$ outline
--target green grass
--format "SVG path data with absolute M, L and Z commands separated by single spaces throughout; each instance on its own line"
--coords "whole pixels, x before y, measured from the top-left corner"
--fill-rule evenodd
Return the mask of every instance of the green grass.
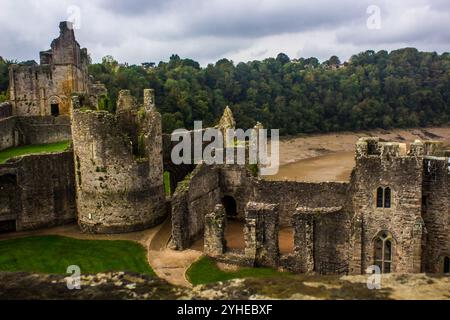
M 165 173 L 164 171 L 164 182 L 165 194 L 168 196 L 172 195 L 171 194 L 170 177 L 170 173 L 166 171 Z
M 22 156 L 30 154 L 61 152 L 66 151 L 70 145 L 70 141 L 62 141 L 58 142 L 49 144 L 43 144 L 29 145 L 11 148 L 0 151 L 0 164 L 4 163 L 10 158 Z
M 155 275 L 147 261 L 146 252 L 143 246 L 137 243 L 130 241 L 82 240 L 58 236 L 37 236 L 17 239 L 0 241 L 0 270 L 14 272 L 32 272 L 54 274 L 66 274 L 67 267 L 73 265 L 79 266 L 83 274 L 93 274 L 102 272 L 117 271 L 124 271 Z
M 239 270 L 230 272 L 219 269 L 215 261 L 208 257 L 201 257 L 200 259 L 192 264 L 186 273 L 188 280 L 194 285 L 205 284 L 242 278 L 259 278 L 279 276 L 287 276 L 292 274 L 286 272 L 280 272 L 274 269 L 268 268 L 240 268 Z

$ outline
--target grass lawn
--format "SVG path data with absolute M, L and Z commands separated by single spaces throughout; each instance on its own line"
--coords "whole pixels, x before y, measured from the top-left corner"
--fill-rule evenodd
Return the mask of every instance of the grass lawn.
M 9 159 L 15 157 L 31 154 L 42 153 L 62 152 L 68 149 L 71 141 L 62 141 L 58 142 L 49 144 L 45 144 L 29 145 L 17 147 L 10 148 L 0 151 L 0 164 L 4 163 Z
M 218 268 L 215 261 L 208 257 L 203 257 L 194 263 L 193 263 L 186 273 L 188 280 L 194 285 L 206 284 L 211 283 L 241 278 L 257 278 L 279 276 L 287 276 L 292 274 L 286 272 L 282 272 L 269 268 L 242 268 L 236 271 L 224 271 Z
M 55 274 L 66 274 L 67 267 L 71 265 L 76 265 L 80 267 L 82 274 L 92 274 L 101 272 L 116 271 L 124 271 L 155 275 L 147 261 L 145 248 L 139 244 L 131 241 L 82 240 L 58 236 L 34 236 L 24 238 L 0 241 L 0 270 L 5 271 L 18 272 L 22 271 Z

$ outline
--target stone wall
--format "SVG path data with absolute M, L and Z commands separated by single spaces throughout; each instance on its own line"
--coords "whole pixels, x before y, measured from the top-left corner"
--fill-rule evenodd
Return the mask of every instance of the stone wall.
M 18 122 L 16 117 L 8 117 L 10 118 L 0 119 L 0 150 L 3 150 L 9 148 L 18 146 L 23 143 L 23 136 L 20 132 L 18 128 L 17 123 Z
M 204 254 L 214 257 L 219 257 L 225 253 L 226 249 L 225 231 L 227 222 L 225 209 L 222 204 L 217 204 L 213 211 L 205 216 L 204 248 Z
M 13 117 L 2 119 L 0 121 L 0 150 L 12 147 L 16 147 L 21 145 L 34 144 L 45 144 L 68 140 L 71 140 L 71 134 L 70 119 L 67 117 L 56 117 L 48 116 L 44 117 L 36 116 L 37 117 L 32 116 L 28 117 Z
M 0 119 L 1 119 L 13 116 L 12 115 L 12 105 L 8 102 L 3 102 L 5 103 L 0 103 Z
M 245 257 L 253 267 L 271 267 L 276 268 L 279 264 L 279 246 L 278 239 L 279 227 L 278 204 L 274 204 L 249 202 L 246 207 L 245 211 L 246 219 L 244 232 L 245 240 Z
M 216 167 L 204 165 L 199 165 L 184 181 L 180 182 L 172 199 L 172 243 L 171 245 L 174 249 L 181 250 L 187 249 L 194 241 L 203 236 L 205 223 L 205 216 L 213 211 L 217 204 L 220 204 L 219 169 Z
M 70 120 L 70 118 L 66 116 L 55 117 L 49 116 L 43 117 L 18 117 L 18 123 L 20 127 L 19 131 L 23 133 L 24 137 L 24 144 L 45 144 L 71 140 L 72 138 Z
M 255 200 L 255 189 L 261 182 L 256 179 L 245 166 L 239 165 L 224 165 L 220 167 L 220 178 L 221 200 L 226 196 L 230 196 L 235 199 L 237 207 L 237 215 L 235 218 L 245 221 L 245 210 L 248 202 Z
M 76 220 L 75 191 L 75 185 L 73 169 L 73 159 L 72 152 L 26 156 L 14 161 L 0 166 L 0 184 L 2 204 L 0 208 L 0 221 L 15 221 L 17 231 L 30 230 L 69 223 Z
M 51 49 L 40 53 L 40 64 L 26 65 L 13 65 L 10 67 L 9 82 L 10 84 L 9 89 L 10 99 L 12 106 L 12 114 L 19 116 L 40 116 L 51 115 L 56 112 L 61 115 L 65 115 L 69 116 L 71 113 L 71 96 L 73 92 L 82 93 L 86 95 L 91 101 L 98 102 L 97 97 L 90 97 L 98 93 L 104 95 L 104 90 L 96 90 L 100 87 L 91 84 L 88 72 L 89 57 L 86 49 L 81 49 L 75 38 L 74 31 L 70 26 L 68 22 L 60 22 L 60 35 L 51 44 Z M 57 107 L 58 111 L 52 110 L 52 105 Z M 90 96 L 91 87 L 94 91 Z
M 364 273 L 367 267 L 374 265 L 375 239 L 381 232 L 386 232 L 392 243 L 392 272 L 405 273 L 421 272 L 421 254 L 423 221 L 421 215 L 422 187 L 423 155 L 423 145 L 420 141 L 412 144 L 408 154 L 405 145 L 396 143 L 382 143 L 376 138 L 366 138 L 358 141 L 356 148 L 356 166 L 352 176 L 352 184 L 353 210 L 352 258 L 350 272 L 355 273 Z M 391 189 L 391 207 L 377 207 L 376 195 L 378 187 Z
M 322 274 L 347 274 L 349 265 L 349 224 L 348 214 L 344 211 L 342 207 L 299 207 L 293 215 L 294 237 L 294 254 L 285 260 L 285 268 L 294 271 L 303 273 L 314 272 Z
M 443 272 L 444 262 L 444 257 L 450 257 L 450 182 L 448 170 L 448 158 L 426 157 L 424 161 L 423 176 L 423 183 L 422 206 L 423 218 L 426 229 L 423 253 L 422 271 L 426 272 L 435 273 Z
M 72 124 L 76 177 L 78 213 L 79 224 L 83 231 L 97 233 L 112 233 L 136 231 L 154 226 L 162 222 L 166 216 L 165 196 L 163 183 L 161 125 L 157 123 L 159 117 L 155 115 L 156 111 L 150 106 L 145 106 L 145 111 L 141 115 L 145 122 L 141 125 L 148 130 L 138 133 L 145 147 L 142 155 L 134 154 L 133 149 L 132 138 L 124 132 L 117 116 L 106 112 L 74 109 Z
M 260 180 L 256 186 L 255 195 L 255 201 L 265 201 L 269 203 L 277 203 L 281 206 L 279 208 L 280 224 L 283 226 L 292 226 L 292 217 L 297 207 L 301 206 L 308 207 L 332 207 L 345 206 L 349 200 L 349 191 L 350 186 L 348 183 L 330 182 L 313 183 L 305 182 L 281 181 L 272 181 Z

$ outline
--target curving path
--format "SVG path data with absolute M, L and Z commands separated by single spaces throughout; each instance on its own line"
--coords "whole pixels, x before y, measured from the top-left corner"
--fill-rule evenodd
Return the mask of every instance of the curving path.
M 99 234 L 85 234 L 81 232 L 76 223 L 62 226 L 30 231 L 0 234 L 0 240 L 14 239 L 31 236 L 46 235 L 56 235 L 69 237 L 77 239 L 96 240 L 126 240 L 138 242 L 148 249 L 148 262 L 158 276 L 172 284 L 187 287 L 192 287 L 185 277 L 185 273 L 189 266 L 202 255 L 202 246 L 197 244 L 198 250 L 191 249 L 181 252 L 170 250 L 167 246 L 171 237 L 171 219 L 169 218 L 161 225 L 144 231 L 122 234 L 101 235 Z
M 150 265 L 158 276 L 172 284 L 187 287 L 193 286 L 186 280 L 185 273 L 192 263 L 196 261 L 202 254 L 201 250 L 190 249 L 183 251 L 175 251 L 168 248 L 168 246 L 171 236 L 171 220 L 170 216 L 161 226 L 149 243 L 148 260 Z

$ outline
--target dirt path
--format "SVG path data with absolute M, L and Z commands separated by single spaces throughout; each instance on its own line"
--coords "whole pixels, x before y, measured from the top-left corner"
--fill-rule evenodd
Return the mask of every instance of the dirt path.
M 171 222 L 169 218 L 166 222 L 159 226 L 144 231 L 122 234 L 103 235 L 95 234 L 83 234 L 76 223 L 57 227 L 31 231 L 0 234 L 0 240 L 14 239 L 32 236 L 55 235 L 87 240 L 127 240 L 137 242 L 149 249 L 147 254 L 148 262 L 158 276 L 172 284 L 190 287 L 190 283 L 185 278 L 185 273 L 189 266 L 202 255 L 202 250 L 188 250 L 183 252 L 179 252 L 168 249 L 167 246 L 171 236 Z
M 185 274 L 187 270 L 202 254 L 202 246 L 197 246 L 199 250 L 190 249 L 183 251 L 176 251 L 172 250 L 167 247 L 171 237 L 171 220 L 169 217 L 163 224 L 149 243 L 148 260 L 153 269 L 158 276 L 172 284 L 187 287 L 193 286 L 186 279 Z

